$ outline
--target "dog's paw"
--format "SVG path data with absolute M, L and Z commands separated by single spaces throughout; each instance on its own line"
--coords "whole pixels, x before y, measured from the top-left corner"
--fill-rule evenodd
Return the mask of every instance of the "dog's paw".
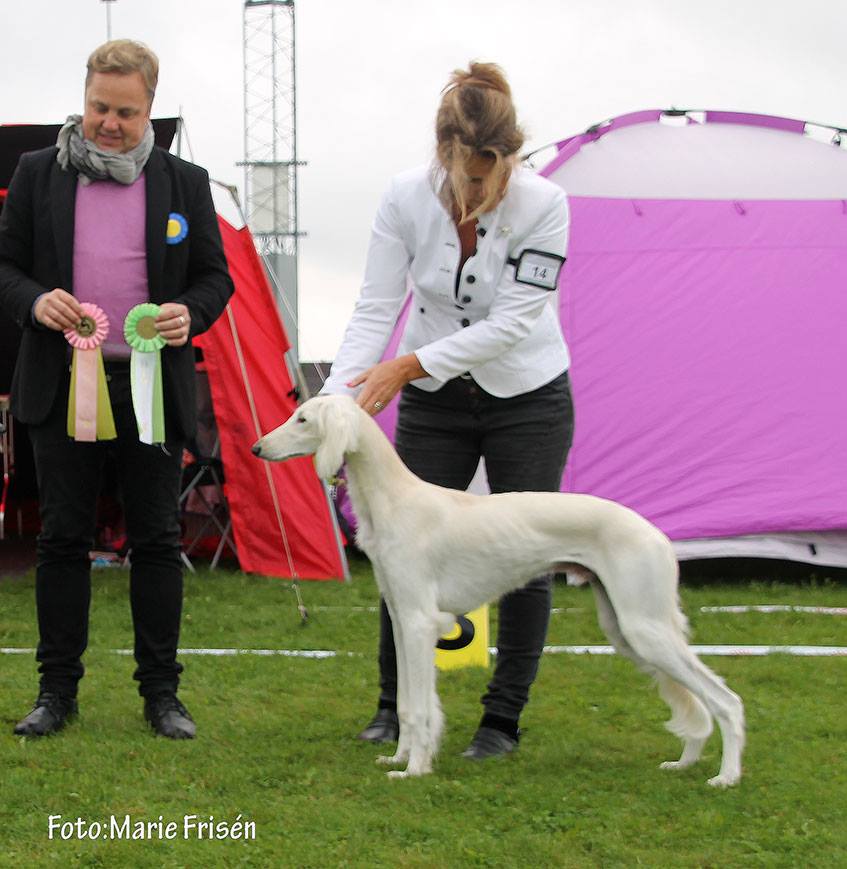
M 707 780 L 708 785 L 717 788 L 726 788 L 736 785 L 740 779 L 740 774 L 734 775 L 724 774 L 720 774 Z
M 696 761 L 686 761 L 679 760 L 675 761 L 667 761 L 660 764 L 659 768 L 665 770 L 679 770 L 686 769 L 693 765 Z
M 392 779 L 401 779 L 417 777 L 431 773 L 431 769 L 427 768 L 416 769 L 409 767 L 403 770 L 392 770 L 386 773 L 387 776 Z
M 376 763 L 382 765 L 401 765 L 406 763 L 408 758 L 402 757 L 395 754 L 391 756 L 381 755 L 376 758 Z

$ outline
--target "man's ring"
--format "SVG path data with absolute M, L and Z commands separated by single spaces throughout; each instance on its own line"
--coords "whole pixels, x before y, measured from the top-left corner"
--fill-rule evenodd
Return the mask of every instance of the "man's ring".
M 185 325 L 185 317 L 181 314 L 179 317 L 179 324 L 181 327 Z
M 384 406 L 384 404 L 380 401 L 378 400 L 374 402 L 373 407 L 377 410 L 381 410 Z

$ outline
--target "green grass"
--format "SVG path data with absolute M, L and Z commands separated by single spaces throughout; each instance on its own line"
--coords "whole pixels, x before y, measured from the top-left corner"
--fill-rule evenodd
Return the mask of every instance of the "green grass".
M 434 775 L 414 781 L 390 781 L 373 762 L 380 750 L 351 738 L 372 713 L 376 696 L 376 613 L 350 609 L 375 605 L 378 597 L 366 563 L 357 561 L 352 583 L 302 583 L 310 620 L 301 626 L 289 583 L 229 572 L 203 573 L 187 579 L 182 644 L 187 647 L 338 649 L 354 655 L 319 661 L 278 657 L 186 658 L 181 695 L 199 724 L 198 740 L 179 744 L 151 737 L 131 677 L 134 662 L 109 650 L 132 646 L 126 575 L 117 569 L 95 572 L 90 645 L 80 694 L 81 718 L 56 737 L 40 741 L 14 738 L 10 730 L 33 700 L 36 674 L 32 655 L 0 656 L 0 866 L 261 867 L 630 867 L 847 867 L 847 833 L 843 821 L 844 693 L 845 658 L 711 658 L 707 660 L 746 701 L 748 730 L 745 776 L 739 788 L 716 792 L 704 783 L 719 768 L 719 739 L 713 736 L 700 765 L 680 773 L 660 772 L 658 764 L 679 752 L 677 740 L 661 728 L 667 711 L 646 679 L 618 657 L 546 656 L 522 723 L 525 736 L 515 757 L 474 765 L 459 756 L 476 726 L 487 673 L 480 669 L 441 674 L 438 685 L 449 723 Z M 697 643 L 847 645 L 846 617 L 789 613 L 701 614 L 700 606 L 753 603 L 847 606 L 847 586 L 823 580 L 816 583 L 705 585 L 684 586 L 683 599 Z M 135 820 L 182 823 L 184 815 L 255 822 L 255 840 L 49 841 L 48 815 L 94 822 L 128 814 Z M 32 647 L 36 640 L 32 575 L 19 579 L 0 579 L 0 647 Z M 550 644 L 606 643 L 596 624 L 590 591 L 556 586 L 554 605 L 571 611 L 551 616 Z

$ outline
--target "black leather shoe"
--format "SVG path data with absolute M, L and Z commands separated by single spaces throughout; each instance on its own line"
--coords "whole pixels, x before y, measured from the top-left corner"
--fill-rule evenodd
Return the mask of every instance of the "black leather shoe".
M 381 708 L 364 730 L 358 734 L 357 739 L 364 741 L 375 743 L 396 742 L 399 735 L 399 722 L 396 710 L 387 708 Z
M 174 693 L 162 693 L 145 698 L 144 709 L 145 718 L 157 734 L 173 739 L 193 739 L 196 734 L 196 725 L 184 705 L 179 701 Z
M 514 752 L 518 746 L 518 741 L 502 731 L 487 727 L 479 727 L 469 747 L 462 753 L 463 757 L 475 760 L 481 760 L 491 757 L 501 756 Z
M 75 717 L 78 713 L 78 706 L 75 699 L 51 692 L 44 691 L 40 693 L 31 712 L 15 726 L 13 734 L 27 736 L 46 736 L 57 732 L 63 728 L 69 719 Z

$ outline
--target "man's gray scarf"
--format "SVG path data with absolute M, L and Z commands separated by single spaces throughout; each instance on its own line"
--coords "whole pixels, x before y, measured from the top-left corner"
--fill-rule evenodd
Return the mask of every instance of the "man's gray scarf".
M 57 160 L 62 169 L 67 170 L 69 162 L 79 173 L 80 181 L 85 186 L 93 181 L 110 179 L 128 185 L 134 183 L 142 172 L 154 145 L 154 137 L 152 124 L 148 122 L 144 135 L 138 145 L 123 154 L 98 149 L 92 142 L 84 138 L 82 130 L 82 117 L 78 115 L 70 115 L 58 134 L 57 145 L 59 149 Z

